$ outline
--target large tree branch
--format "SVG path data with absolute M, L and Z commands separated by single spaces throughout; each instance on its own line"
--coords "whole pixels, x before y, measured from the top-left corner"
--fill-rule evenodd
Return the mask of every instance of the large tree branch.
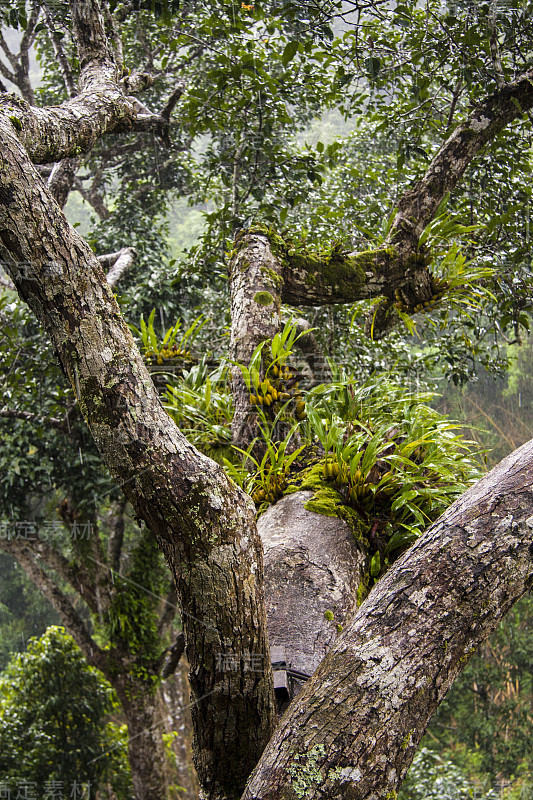
M 533 69 L 530 69 L 513 82 L 504 86 L 477 105 L 465 121 L 459 124 L 435 156 L 423 178 L 404 194 L 399 203 L 399 210 L 388 237 L 388 241 L 397 242 L 402 240 L 402 231 L 416 242 L 425 226 L 431 221 L 437 208 L 447 192 L 452 191 L 459 182 L 468 166 L 483 147 L 493 140 L 509 124 L 522 116 L 533 107 Z
M 279 260 L 274 257 L 267 236 L 249 231 L 238 238 L 235 254 L 230 266 L 231 308 L 232 323 L 231 330 L 230 357 L 233 361 L 247 366 L 255 349 L 262 341 L 270 339 L 278 332 L 280 324 L 280 306 L 281 268 Z M 235 407 L 232 423 L 232 436 L 234 444 L 245 449 L 259 433 L 256 409 L 250 403 L 249 394 L 240 369 L 234 366 L 232 373 L 232 391 Z
M 137 124 L 142 130 L 165 127 L 158 115 L 138 115 L 138 104 L 135 98 L 126 95 L 123 84 L 119 82 L 118 70 L 108 46 L 98 0 L 71 0 L 72 21 L 79 52 L 81 71 L 79 83 L 81 92 L 74 98 L 56 107 L 50 108 L 35 108 L 14 94 L 4 95 L 0 100 L 0 109 L 10 120 L 29 156 L 36 163 L 48 163 L 79 155 L 90 150 L 103 133 L 121 130 L 132 130 Z M 142 91 L 154 82 L 154 77 L 145 74 L 127 78 L 128 92 Z
M 352 254 L 335 247 L 325 254 L 309 252 L 266 231 L 273 251 L 282 267 L 283 285 L 281 291 L 282 301 L 295 306 L 312 306 L 351 302 L 383 296 L 391 303 L 397 302 L 409 312 L 435 299 L 441 288 L 432 279 L 427 267 L 428 257 L 418 251 L 418 240 L 424 228 L 431 220 L 447 192 L 453 190 L 476 155 L 508 125 L 533 107 L 533 68 L 514 82 L 503 87 L 478 105 L 463 123 L 459 124 L 433 159 L 424 177 L 405 192 L 398 204 L 398 212 L 383 248 Z
M 42 184 L 9 121 L 0 115 L 0 149 L 3 159 L 3 184 L 0 199 L 0 254 L 20 294 L 48 330 L 102 457 L 140 518 L 145 520 L 163 550 L 176 579 L 191 670 L 191 683 L 197 701 L 194 707 L 199 774 L 213 797 L 236 797 L 270 736 L 275 717 L 271 670 L 259 674 L 246 667 L 251 663 L 269 664 L 262 582 L 262 559 L 253 503 L 228 479 L 222 468 L 190 446 L 166 414 L 148 372 L 94 254 L 60 212 Z M 238 659 L 235 668 L 226 668 L 225 656 Z
M 109 534 L 107 550 L 107 561 L 111 570 L 118 575 L 120 571 L 124 530 L 125 526 L 124 521 L 124 515 L 127 502 L 124 497 L 120 500 L 112 504 L 107 520 L 107 524 L 109 528 Z
M 54 108 L 43 109 L 32 107 L 15 94 L 4 95 L 0 100 L 0 109 L 10 120 L 28 154 L 34 163 L 49 163 L 76 156 L 89 151 L 103 134 L 115 131 L 126 131 L 139 127 L 143 130 L 151 129 L 152 119 L 140 118 L 137 126 L 137 106 L 135 99 L 124 94 L 115 79 L 115 70 L 113 66 L 101 65 L 97 78 L 91 75 L 90 88 L 81 91 L 76 98 Z M 154 125 L 161 127 L 159 118 L 154 117 Z M 150 85 L 151 79 L 147 78 L 146 86 Z
M 393 566 L 350 620 L 311 680 L 283 718 L 248 785 L 242 800 L 292 800 L 298 777 L 314 774 L 306 787 L 305 800 L 342 797 L 357 800 L 393 797 L 408 768 L 428 721 L 477 646 L 489 636 L 506 612 L 533 585 L 533 439 L 500 463 L 496 468 L 464 494 Z
M 123 276 L 134 264 L 137 257 L 137 253 L 135 249 L 131 247 L 126 247 L 115 253 L 99 256 L 98 259 L 103 266 L 108 269 L 106 277 L 108 284 L 112 287 L 116 285 Z

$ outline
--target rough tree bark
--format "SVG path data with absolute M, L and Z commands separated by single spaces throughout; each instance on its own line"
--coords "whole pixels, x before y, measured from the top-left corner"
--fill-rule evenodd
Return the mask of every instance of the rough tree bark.
M 235 253 L 230 262 L 231 311 L 231 327 L 230 356 L 232 360 L 247 366 L 254 351 L 261 342 L 271 339 L 279 331 L 280 319 L 281 264 L 273 254 L 267 237 L 259 233 L 248 232 L 237 235 Z M 235 445 L 245 449 L 257 434 L 257 412 L 250 403 L 248 390 L 239 367 L 234 367 L 232 374 L 232 391 L 235 409 L 232 424 L 232 438 Z
M 262 562 L 253 503 L 231 483 L 221 468 L 194 449 L 169 420 L 93 252 L 69 225 L 47 194 L 8 122 L 0 118 L 0 146 L 3 156 L 3 212 L 0 219 L 0 249 L 15 286 L 49 333 L 101 454 L 136 511 L 157 538 L 176 579 L 186 633 L 192 685 L 197 701 L 194 707 L 198 773 L 216 797 L 237 794 L 271 734 L 274 717 L 271 674 L 265 670 L 260 680 L 241 663 L 239 671 L 224 670 L 224 656 L 247 652 L 267 665 L 268 657 L 261 574 Z
M 295 492 L 284 497 L 262 514 L 257 524 L 264 550 L 265 597 L 270 645 L 284 647 L 290 668 L 311 676 L 337 637 L 347 615 L 355 606 L 366 554 L 356 541 L 353 532 L 347 523 L 337 517 L 327 517 L 306 509 L 304 504 L 312 498 L 313 492 Z
M 222 469 L 190 446 L 167 416 L 95 256 L 66 221 L 40 181 L 21 142 L 29 146 L 34 160 L 58 160 L 88 147 L 105 131 L 135 120 L 135 108 L 118 87 L 114 68 L 107 50 L 97 3 L 72 1 L 72 14 L 80 49 L 83 88 L 80 105 L 74 100 L 52 110 L 29 110 L 18 103 L 22 115 L 17 125 L 4 113 L 0 119 L 0 150 L 2 154 L 0 249 L 6 268 L 19 292 L 48 331 L 102 456 L 141 519 L 145 520 L 164 551 L 176 581 L 188 647 L 193 693 L 197 764 L 200 777 L 212 797 L 237 797 L 271 734 L 275 716 L 271 671 L 249 672 L 243 653 L 261 664 L 270 663 L 263 601 L 261 549 L 252 502 L 229 481 Z M 238 669 L 227 669 L 226 655 L 233 661 L 237 653 Z

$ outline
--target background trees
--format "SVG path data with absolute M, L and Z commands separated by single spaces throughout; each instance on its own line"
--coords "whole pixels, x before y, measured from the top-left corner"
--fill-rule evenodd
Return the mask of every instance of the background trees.
M 32 639 L 25 654 L 13 658 L 1 683 L 2 697 L 0 706 L 2 755 L 0 764 L 3 792 L 8 794 L 23 784 L 27 785 L 29 794 L 58 795 L 74 792 L 75 796 L 95 797 L 99 786 L 101 796 L 127 797 L 129 783 L 124 738 L 118 726 L 106 722 L 106 716 L 114 707 L 111 687 L 104 682 L 96 669 L 88 667 L 73 640 L 60 628 L 50 627 L 40 639 Z M 106 794 L 105 782 L 111 792 Z
M 29 161 L 62 161 L 58 168 L 39 170 L 61 206 L 74 187 L 99 217 L 86 236 L 108 270 L 120 248 L 135 246 L 138 258 L 120 278 L 121 306 L 131 324 L 158 305 L 162 331 L 194 304 L 210 304 L 218 291 L 227 298 L 222 262 L 227 250 L 233 286 L 233 357 L 247 365 L 261 339 L 274 337 L 280 325 L 277 299 L 320 305 L 313 321 L 328 320 L 329 334 L 318 344 L 333 353 L 336 347 L 362 371 L 392 361 L 400 375 L 418 378 L 427 365 L 461 383 L 473 372 L 475 360 L 502 365 L 495 334 L 517 338 L 528 324 L 529 266 L 522 258 L 520 219 L 512 215 L 493 226 L 494 209 L 462 195 L 457 182 L 482 182 L 484 162 L 471 159 L 490 147 L 499 202 L 524 202 L 525 156 L 509 171 L 507 153 L 520 149 L 529 129 L 522 116 L 532 103 L 529 75 L 529 10 L 512 6 L 505 20 L 497 7 L 398 6 L 393 12 L 380 6 L 219 5 L 149 8 L 123 5 L 99 10 L 95 3 L 21 7 L 8 20 L 25 31 L 9 74 L 30 103 L 28 46 L 34 38 L 46 71 L 38 100 L 45 105 L 73 98 L 51 115 L 6 97 L 3 132 L 7 188 L 17 197 L 3 213 L 3 245 L 6 268 L 52 338 L 71 389 L 50 362 L 42 337 L 11 294 L 6 302 L 5 408 L 6 444 L 17 448 L 18 467 L 4 479 L 5 524 L 51 522 L 45 504 L 51 488 L 68 496 L 54 498 L 66 527 L 83 524 L 99 530 L 88 541 L 5 541 L 62 609 L 85 651 L 105 666 L 107 644 L 145 687 L 163 671 L 164 649 L 154 635 L 157 620 L 168 626 L 171 617 L 146 599 L 160 593 L 158 566 L 145 533 L 134 531 L 122 554 L 121 510 L 105 532 L 107 497 L 119 503 L 81 421 L 79 407 L 108 466 L 166 554 L 178 584 L 196 697 L 198 764 L 212 797 L 238 794 L 270 734 L 274 717 L 269 674 L 217 669 L 229 656 L 241 665 L 268 661 L 253 507 L 216 466 L 187 445 L 165 415 L 95 259 L 46 198 Z M 208 454 L 235 460 L 228 448 L 231 409 L 222 371 L 206 380 L 209 364 L 197 366 L 184 347 L 165 354 L 156 338 L 144 351 L 150 366 L 174 368 L 182 378 L 172 394 L 177 415 Z M 395 531 L 387 529 L 377 494 L 386 494 L 385 465 L 394 466 L 399 481 L 414 464 L 430 482 L 437 474 L 414 449 L 391 465 L 385 442 L 405 438 L 391 423 L 381 434 L 381 459 L 355 480 L 357 464 L 341 484 L 336 509 L 356 511 L 364 529 L 365 581 L 379 577 Z M 316 439 L 311 461 L 293 461 L 293 473 L 315 468 L 326 482 L 335 476 L 319 411 L 311 413 L 318 391 L 299 396 L 288 364 L 284 416 L 263 418 L 292 428 L 293 446 Z M 203 239 L 178 266 L 168 261 L 163 216 L 174 192 L 209 203 Z M 258 397 L 275 399 L 266 383 L 285 364 L 265 347 L 247 384 L 234 372 L 235 415 L 247 424 L 234 427 L 233 441 L 246 447 L 259 431 Z M 299 147 L 295 136 L 328 103 L 361 118 L 348 142 Z M 322 741 L 310 747 L 320 777 L 354 788 L 358 769 L 342 763 L 344 747 L 336 739 L 327 755 Z M 415 319 L 423 345 L 394 334 L 397 347 L 362 344 L 363 328 L 377 336 L 396 324 L 398 313 L 413 334 Z M 220 303 L 200 336 L 198 350 L 216 338 L 212 361 L 224 353 L 224 338 L 216 333 L 229 321 Z M 82 595 L 104 637 L 100 643 L 61 583 L 66 579 Z M 347 404 L 328 426 L 352 433 L 366 422 Z M 455 675 L 468 648 L 460 637 L 452 644 L 443 686 Z M 331 323 L 343 318 L 331 301 L 360 301 L 337 340 Z M 280 482 L 272 496 L 253 475 L 244 477 L 259 507 L 285 489 Z M 305 771 L 305 752 L 285 753 L 289 774 L 297 783 Z M 479 261 L 502 253 L 502 236 L 507 247 L 504 269 L 490 275 Z M 416 479 L 412 498 L 394 497 L 392 511 L 433 491 Z M 280 425 L 271 428 L 277 454 L 291 452 Z M 394 784 L 411 755 L 399 753 L 395 776 L 364 778 Z M 262 223 L 239 240 L 233 252 L 227 237 L 249 223 Z M 290 478 L 288 459 L 270 469 L 263 473 Z M 362 435 L 359 453 L 376 447 L 375 431 Z M 472 224 L 489 218 L 492 225 L 474 241 Z M 23 360 L 33 383 L 18 382 L 17 359 Z M 522 560 L 513 591 L 519 594 L 527 584 Z M 154 791 L 145 775 L 136 785 L 137 796 Z M 35 562 L 36 554 L 61 577 L 57 582 Z M 480 641 L 492 624 L 484 611 L 477 635 Z M 494 302 L 491 284 L 507 295 L 506 306 Z M 220 404 L 213 409 L 211 388 L 218 381 Z M 486 582 L 496 591 L 502 576 L 491 573 Z M 293 233 L 274 233 L 271 224 L 292 226 Z M 339 476 L 349 460 L 338 447 Z M 272 436 L 253 453 L 261 461 Z M 381 137 L 376 151 L 361 140 Z M 514 596 L 491 610 L 500 615 Z M 132 717 L 141 719 L 146 709 L 136 706 Z M 525 538 L 503 542 L 524 548 Z M 72 281 L 58 284 L 61 269 Z M 39 491 L 28 493 L 27 476 Z M 419 714 L 429 713 L 440 693 Z M 124 689 L 123 706 L 134 705 Z M 82 120 L 74 129 L 71 110 Z M 235 289 L 240 270 L 242 298 Z M 75 94 L 79 69 L 82 93 Z

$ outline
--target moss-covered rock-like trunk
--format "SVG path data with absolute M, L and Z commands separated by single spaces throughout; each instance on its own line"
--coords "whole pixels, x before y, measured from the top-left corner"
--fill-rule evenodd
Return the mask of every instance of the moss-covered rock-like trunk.
M 237 797 L 271 734 L 275 718 L 262 586 L 262 556 L 253 503 L 229 481 L 223 470 L 189 444 L 168 417 L 93 252 L 67 222 L 42 185 L 8 120 L 0 116 L 0 148 L 3 157 L 2 194 L 0 208 L 0 254 L 19 292 L 48 331 L 104 461 L 136 511 L 156 537 L 174 575 L 182 609 L 193 693 L 197 767 L 208 797 Z M 249 670 L 250 663 L 262 665 L 262 672 Z

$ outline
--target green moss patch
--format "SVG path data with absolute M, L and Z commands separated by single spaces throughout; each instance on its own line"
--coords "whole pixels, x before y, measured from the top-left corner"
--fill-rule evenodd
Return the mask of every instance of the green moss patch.
M 255 294 L 253 300 L 258 304 L 262 306 L 268 306 L 274 303 L 274 298 L 270 292 L 266 291 L 260 291 Z

